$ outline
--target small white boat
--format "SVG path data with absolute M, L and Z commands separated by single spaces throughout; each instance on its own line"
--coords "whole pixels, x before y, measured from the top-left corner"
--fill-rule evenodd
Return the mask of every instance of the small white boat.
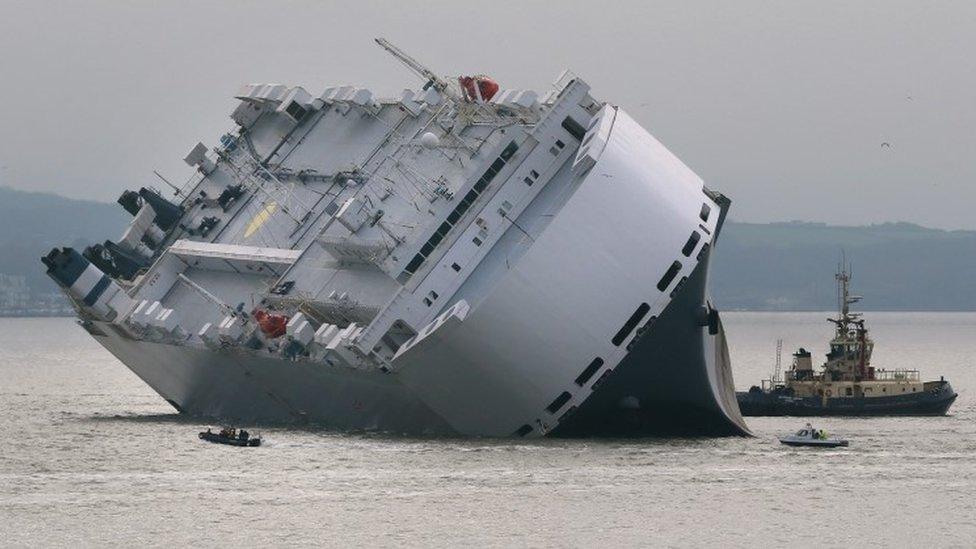
M 849 446 L 848 440 L 827 437 L 826 432 L 822 430 L 813 429 L 808 423 L 807 426 L 793 434 L 779 439 L 781 443 L 790 446 L 828 447 L 826 448 L 843 447 Z

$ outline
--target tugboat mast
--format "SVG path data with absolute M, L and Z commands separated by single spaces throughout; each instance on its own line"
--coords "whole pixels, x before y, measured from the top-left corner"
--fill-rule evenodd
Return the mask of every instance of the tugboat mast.
M 838 319 L 827 319 L 837 326 L 835 341 L 853 343 L 857 351 L 857 370 L 854 374 L 855 381 L 868 380 L 872 377 L 867 367 L 867 331 L 861 313 L 850 312 L 850 305 L 859 302 L 863 297 L 849 294 L 849 286 L 852 269 L 848 271 L 848 265 L 845 258 L 840 265 L 835 277 L 838 283 L 838 306 L 840 315 Z
M 838 283 L 838 307 L 840 314 L 839 320 L 828 319 L 833 322 L 837 323 L 839 332 L 847 333 L 850 324 L 856 324 L 860 321 L 861 313 L 850 313 L 850 305 L 858 302 L 863 298 L 860 296 L 852 296 L 849 292 L 849 284 L 851 277 L 851 272 L 848 271 L 846 261 L 840 266 L 835 278 Z

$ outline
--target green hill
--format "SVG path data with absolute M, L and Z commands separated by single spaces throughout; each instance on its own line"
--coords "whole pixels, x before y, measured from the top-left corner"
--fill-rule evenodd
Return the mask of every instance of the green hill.
M 976 231 L 947 231 L 930 229 L 907 223 L 889 223 L 863 227 L 829 226 L 818 223 L 789 222 L 767 224 L 729 223 L 723 231 L 714 258 L 712 288 L 718 306 L 725 309 L 782 310 L 829 310 L 837 306 L 833 275 L 844 252 L 853 265 L 853 290 L 864 297 L 863 308 L 869 310 L 930 310 L 935 311 L 976 310 Z
M 117 238 L 122 232 L 131 217 L 117 204 L 69 199 L 51 194 L 24 192 L 0 186 L 0 274 L 25 276 L 32 291 L 45 292 L 54 290 L 55 286 L 44 273 L 44 268 L 38 259 L 52 247 L 70 245 L 80 249 L 88 244 L 108 238 Z

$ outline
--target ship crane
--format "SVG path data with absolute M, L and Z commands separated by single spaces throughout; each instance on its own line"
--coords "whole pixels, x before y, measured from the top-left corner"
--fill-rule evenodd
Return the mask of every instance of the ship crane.
M 191 289 L 201 295 L 204 299 L 212 304 L 226 316 L 239 316 L 239 312 L 235 309 L 224 302 L 207 290 L 181 273 L 178 273 L 177 279 Z
M 454 96 L 453 91 L 449 88 L 450 84 L 431 70 L 384 38 L 376 38 L 375 42 L 392 55 L 404 65 L 427 81 L 424 89 L 432 87 L 438 91 L 449 95 Z

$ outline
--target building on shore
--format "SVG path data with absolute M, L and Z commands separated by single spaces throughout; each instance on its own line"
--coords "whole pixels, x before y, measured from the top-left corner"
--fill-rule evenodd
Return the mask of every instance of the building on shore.
M 68 301 L 61 293 L 52 291 L 46 292 L 40 292 L 32 291 L 25 276 L 0 273 L 0 317 L 43 316 L 63 316 L 72 314 L 73 309 Z

